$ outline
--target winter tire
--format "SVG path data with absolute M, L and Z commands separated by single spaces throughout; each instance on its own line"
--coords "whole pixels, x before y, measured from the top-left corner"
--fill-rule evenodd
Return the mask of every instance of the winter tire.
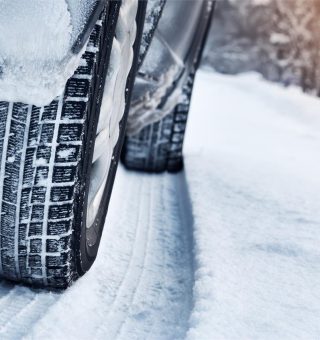
M 147 93 L 142 100 L 139 97 L 136 104 L 138 113 L 134 113 L 135 105 L 134 98 L 130 115 L 129 127 L 121 157 L 125 167 L 129 169 L 150 172 L 161 172 L 165 171 L 174 172 L 180 171 L 183 167 L 183 159 L 182 154 L 183 144 L 193 87 L 195 75 L 200 62 L 214 7 L 214 2 L 210 0 L 203 0 L 200 14 L 197 21 L 193 22 L 194 28 L 194 35 L 189 40 L 188 51 L 184 60 L 176 61 L 176 54 L 172 46 L 169 54 L 172 58 L 171 70 L 175 67 L 174 63 L 183 64 L 183 71 L 177 74 L 174 79 L 170 79 L 166 88 L 159 88 L 152 94 Z M 143 73 L 143 63 L 137 78 L 143 82 L 152 80 L 153 75 Z M 150 97 L 154 101 L 156 91 L 164 95 L 158 99 L 158 107 L 150 107 Z M 139 129 L 139 119 L 145 120 L 148 112 L 152 120 L 150 124 L 142 123 L 143 129 Z M 172 26 L 178 29 L 182 24 L 183 14 L 180 14 L 180 19 L 174 22 Z M 148 53 L 154 53 L 152 43 Z M 169 49 L 169 45 L 165 42 L 162 46 Z M 165 6 L 163 16 L 165 16 L 166 10 Z M 162 118 L 156 120 L 157 115 Z M 182 31 L 186 28 L 180 28 Z M 173 98 L 179 96 L 179 99 Z
M 138 57 L 145 11 L 145 2 L 136 0 L 107 1 L 103 12 L 92 32 L 80 65 L 74 75 L 67 83 L 64 94 L 45 107 L 37 107 L 20 103 L 0 102 L 0 228 L 1 232 L 0 245 L 0 270 L 3 277 L 13 280 L 43 287 L 66 287 L 89 269 L 96 257 L 122 145 L 130 98 Z M 94 178 L 100 180 L 101 189 L 95 192 L 92 178 L 94 171 L 100 173 Z M 101 151 L 96 145 L 104 132 L 108 139 L 103 140 L 106 151 Z M 104 170 L 96 170 L 100 156 L 104 162 Z M 90 201 L 90 191 L 93 200 L 99 195 L 91 208 Z M 113 92 L 120 95 L 109 96 Z M 88 210 L 95 208 L 94 214 Z

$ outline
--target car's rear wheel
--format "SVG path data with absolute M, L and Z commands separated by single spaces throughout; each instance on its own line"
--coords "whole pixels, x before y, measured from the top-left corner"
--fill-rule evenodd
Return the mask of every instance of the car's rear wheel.
M 168 2 L 164 8 L 158 29 L 155 32 L 155 39 L 151 44 L 145 60 L 138 74 L 134 92 L 134 96 L 130 113 L 127 134 L 121 158 L 123 163 L 128 169 L 151 172 L 161 172 L 165 171 L 174 172 L 180 171 L 183 167 L 183 145 L 194 82 L 196 72 L 200 62 L 214 7 L 214 0 L 198 0 L 186 3 L 178 2 Z M 156 62 L 154 56 L 162 55 Z M 186 37 L 185 31 L 188 31 L 188 37 Z
M 80 65 L 74 75 L 67 83 L 64 94 L 45 107 L 37 107 L 20 103 L 0 102 L 0 267 L 1 275 L 9 279 L 40 286 L 53 287 L 65 287 L 88 270 L 96 257 L 124 136 L 125 125 L 138 55 L 145 10 L 145 2 L 136 0 L 109 1 L 92 32 Z

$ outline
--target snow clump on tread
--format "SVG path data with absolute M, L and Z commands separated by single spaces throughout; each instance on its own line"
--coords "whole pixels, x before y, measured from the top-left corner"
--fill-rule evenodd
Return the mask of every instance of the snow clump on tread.
M 83 50 L 76 56 L 70 51 L 73 45 L 85 23 L 96 0 L 85 1 L 67 0 L 1 0 L 0 5 L 0 101 L 19 102 L 41 106 L 46 105 L 62 93 L 66 83 L 78 67 Z

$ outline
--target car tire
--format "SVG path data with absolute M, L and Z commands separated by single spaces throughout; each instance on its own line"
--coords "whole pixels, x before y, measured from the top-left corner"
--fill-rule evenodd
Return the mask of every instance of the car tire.
M 165 171 L 172 172 L 177 172 L 183 169 L 183 145 L 193 88 L 196 72 L 199 66 L 211 21 L 215 3 L 210 0 L 203 1 L 202 14 L 197 24 L 196 35 L 190 42 L 190 51 L 184 63 L 184 73 L 176 79 L 170 84 L 171 88 L 167 89 L 166 94 L 155 111 L 161 111 L 174 95 L 180 90 L 181 95 L 177 104 L 169 113 L 164 115 L 161 119 L 145 126 L 137 132 L 133 133 L 130 130 L 126 137 L 121 157 L 122 162 L 127 169 L 139 171 L 160 173 Z M 145 111 L 149 109 L 148 102 L 146 102 Z
M 97 254 L 125 132 L 125 127 L 138 57 L 145 11 L 145 1 L 131 0 L 105 2 L 106 6 L 91 35 L 80 65 L 72 78 L 67 83 L 64 94 L 45 107 L 37 107 L 20 103 L 0 102 L 0 271 L 2 276 L 8 279 L 42 287 L 65 288 L 89 269 L 93 263 Z M 113 124 L 113 144 L 105 147 L 112 148 L 112 156 L 107 168 L 107 179 L 104 183 L 103 190 L 93 224 L 87 227 L 88 194 L 90 186 L 94 150 L 101 108 L 105 93 L 104 87 L 110 72 L 114 72 L 110 66 L 113 50 L 117 47 L 120 60 L 128 46 L 120 46 L 127 31 L 134 37 L 130 46 L 132 58 L 127 61 L 126 74 L 121 74 L 122 68 L 118 68 L 119 75 L 124 79 L 122 93 L 124 106 L 121 113 Z M 123 18 L 124 14 L 134 12 L 130 6 L 136 6 L 133 18 Z

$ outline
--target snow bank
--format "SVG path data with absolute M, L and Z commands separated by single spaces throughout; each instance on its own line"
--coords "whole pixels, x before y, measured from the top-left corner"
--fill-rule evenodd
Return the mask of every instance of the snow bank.
M 1 0 L 0 6 L 0 101 L 17 101 L 40 106 L 50 103 L 55 97 L 62 94 L 67 80 L 71 77 L 78 66 L 80 61 L 81 54 L 76 56 L 71 53 L 71 48 L 82 29 L 89 15 L 95 0 L 86 1 L 68 0 L 68 4 L 65 0 Z
M 191 318 L 188 339 L 312 339 L 319 338 L 320 330 L 319 320 L 320 312 L 320 229 L 320 164 L 319 160 L 320 140 L 320 100 L 302 94 L 298 89 L 284 89 L 276 85 L 264 82 L 255 75 L 244 75 L 236 77 L 202 73 L 198 74 L 186 146 L 186 171 L 194 212 L 194 248 L 196 263 L 194 295 L 194 307 Z

